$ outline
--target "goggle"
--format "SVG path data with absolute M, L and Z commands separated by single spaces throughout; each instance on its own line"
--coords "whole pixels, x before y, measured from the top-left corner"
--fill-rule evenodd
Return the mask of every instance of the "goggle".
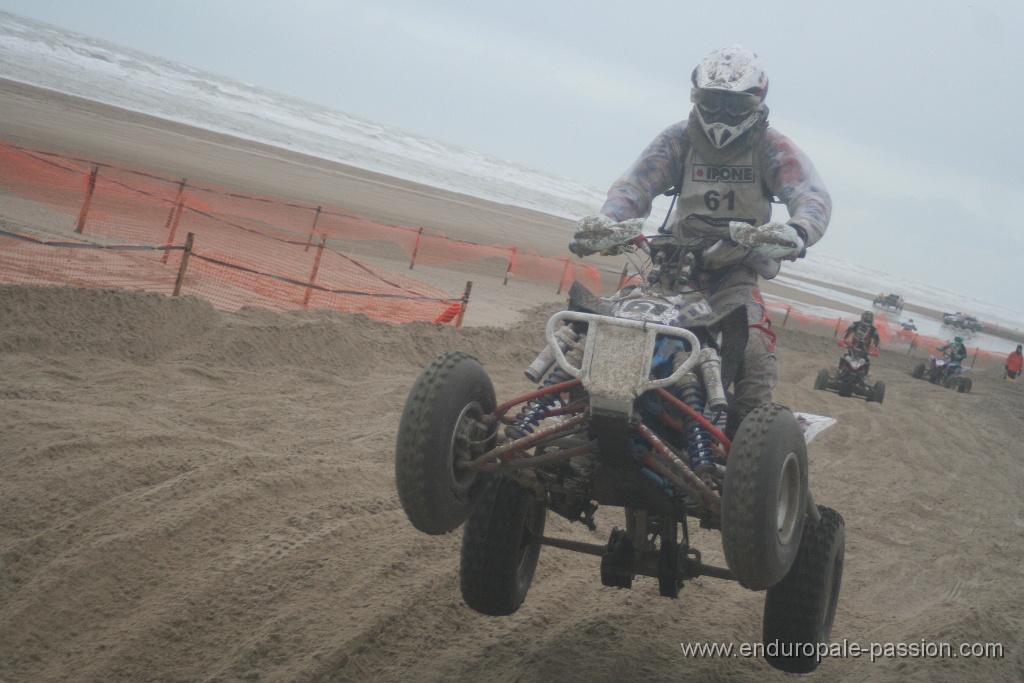
M 724 113 L 731 116 L 745 115 L 754 111 L 760 106 L 761 101 L 758 95 L 697 88 L 692 88 L 691 93 L 691 101 L 699 106 L 705 111 L 712 114 Z

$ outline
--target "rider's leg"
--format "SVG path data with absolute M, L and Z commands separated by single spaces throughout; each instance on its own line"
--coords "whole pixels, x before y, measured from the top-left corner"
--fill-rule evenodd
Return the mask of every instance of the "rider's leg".
M 714 310 L 727 310 L 743 305 L 747 311 L 748 325 L 748 337 L 741 376 L 735 381 L 726 433 L 731 437 L 744 417 L 761 403 L 772 402 L 774 388 L 778 380 L 777 359 L 775 353 L 775 337 L 757 283 L 757 275 L 751 269 L 741 268 L 726 280 L 723 286 L 709 298 L 710 304 Z

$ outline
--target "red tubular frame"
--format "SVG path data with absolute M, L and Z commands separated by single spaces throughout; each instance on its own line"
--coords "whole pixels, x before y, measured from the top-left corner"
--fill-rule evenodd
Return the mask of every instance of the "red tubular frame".
M 480 471 L 489 464 L 500 458 L 506 460 L 513 455 L 530 447 L 536 442 L 562 431 L 567 431 L 585 422 L 587 416 L 581 413 L 564 421 L 560 422 L 518 439 L 504 444 L 493 449 L 474 461 L 461 465 L 472 471 Z
M 589 454 L 594 449 L 589 445 L 577 448 L 547 453 L 536 456 L 502 462 L 492 462 L 482 463 L 478 471 L 489 472 L 513 470 L 565 461 L 577 456 Z
M 677 466 L 678 472 L 668 467 L 667 472 L 662 470 L 661 474 L 670 474 L 670 478 L 675 479 L 682 483 L 689 492 L 700 500 L 703 505 L 716 514 L 721 514 L 721 498 L 711 489 L 684 463 L 672 451 L 649 427 L 641 422 L 636 428 L 648 442 L 667 460 Z M 653 466 L 657 463 L 645 458 L 646 463 Z M 661 470 L 660 466 L 654 468 Z
M 495 417 L 500 419 L 512 408 L 527 401 L 543 396 L 554 393 L 561 393 L 582 384 L 581 379 L 574 379 L 538 389 L 510 400 L 498 406 L 494 412 Z
M 701 414 L 696 411 L 684 402 L 663 388 L 658 388 L 657 391 L 660 396 L 682 411 L 688 416 L 695 420 L 715 438 L 721 443 L 726 454 L 727 454 L 731 447 L 731 442 L 720 429 L 709 421 Z

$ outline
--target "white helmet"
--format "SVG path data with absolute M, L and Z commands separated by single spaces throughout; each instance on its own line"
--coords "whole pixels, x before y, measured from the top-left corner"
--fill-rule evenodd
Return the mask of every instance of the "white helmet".
M 698 118 L 711 143 L 717 148 L 724 147 L 752 126 L 757 120 L 768 89 L 768 78 L 757 55 L 738 45 L 731 45 L 713 51 L 696 66 L 691 77 L 693 87 L 691 94 Z

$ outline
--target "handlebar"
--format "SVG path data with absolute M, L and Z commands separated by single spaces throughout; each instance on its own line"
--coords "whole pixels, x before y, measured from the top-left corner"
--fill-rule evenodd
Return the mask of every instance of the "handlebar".
M 847 343 L 845 340 L 840 339 L 837 342 L 838 345 L 843 348 L 854 349 L 863 351 L 864 349 L 855 345 Z M 878 356 L 880 352 L 878 348 L 874 348 L 867 352 L 870 356 Z

